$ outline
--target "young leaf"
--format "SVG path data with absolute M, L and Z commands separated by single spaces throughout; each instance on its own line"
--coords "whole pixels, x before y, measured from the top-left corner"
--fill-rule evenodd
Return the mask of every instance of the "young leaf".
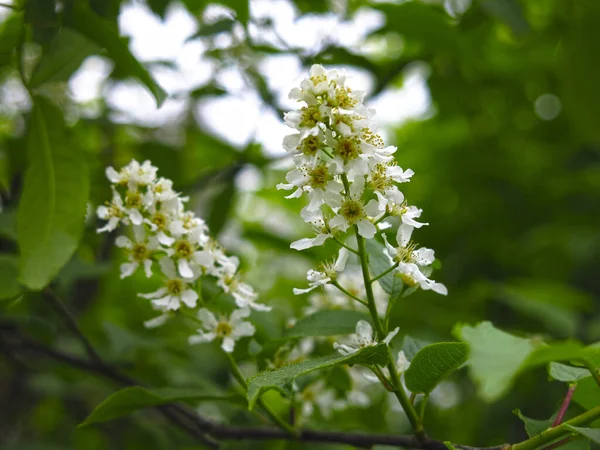
M 105 422 L 134 413 L 139 410 L 171 403 L 185 401 L 199 401 L 222 400 L 228 401 L 235 400 L 234 396 L 224 395 L 216 395 L 210 390 L 177 389 L 173 388 L 153 389 L 148 389 L 137 386 L 122 389 L 112 394 L 96 407 L 92 412 L 78 427 L 82 427 L 97 423 Z
M 566 424 L 565 425 L 566 428 L 580 435 L 589 439 L 597 444 L 600 444 L 600 429 L 591 428 L 587 428 L 577 427 Z
M 21 251 L 20 280 L 24 285 L 33 290 L 40 290 L 46 286 L 70 258 L 77 247 L 83 230 L 89 189 L 88 169 L 84 153 L 79 149 L 71 145 L 67 138 L 61 111 L 41 97 L 36 97 L 30 119 L 27 144 L 28 150 L 28 167 L 24 181 L 24 187 L 17 218 L 18 243 Z
M 417 353 L 423 348 L 431 344 L 431 342 L 428 342 L 418 339 L 412 337 L 407 335 L 404 338 L 402 349 L 409 361 L 412 361 Z
M 321 370 L 345 364 L 366 364 L 371 365 L 375 364 L 384 365 L 387 361 L 387 349 L 385 344 L 380 344 L 375 346 L 370 346 L 349 355 L 333 354 L 295 364 L 291 364 L 280 369 L 272 371 L 264 371 L 260 373 L 248 380 L 248 394 L 249 409 L 253 408 L 258 398 L 265 392 L 272 389 L 276 389 L 285 395 L 291 395 L 290 388 L 292 382 L 298 377 L 314 371 Z
M 369 257 L 369 263 L 371 271 L 371 277 L 373 278 L 389 269 L 392 265 L 390 262 L 388 257 L 383 253 L 384 247 L 383 245 L 374 240 L 366 240 L 366 246 Z M 378 280 L 381 286 L 386 293 L 390 294 L 391 298 L 397 297 L 401 292 L 403 284 L 400 278 L 396 277 L 392 271 Z
M 287 337 L 324 336 L 333 336 L 354 333 L 356 325 L 359 320 L 369 320 L 367 315 L 361 312 L 348 310 L 323 310 L 315 313 L 300 320 L 290 329 L 285 333 Z
M 537 419 L 532 419 L 527 417 L 523 415 L 519 409 L 517 409 L 512 412 L 517 415 L 524 423 L 527 434 L 530 437 L 540 434 L 543 431 L 550 428 L 556 417 L 556 413 L 548 419 L 541 420 Z
M 0 255 L 0 300 L 15 297 L 22 291 L 17 281 L 18 275 L 18 258 L 11 255 Z
M 468 358 L 468 345 L 461 342 L 443 342 L 429 345 L 418 351 L 412 360 L 409 368 L 405 374 L 406 387 L 413 393 L 423 393 L 428 394 L 445 378 L 464 364 Z
M 575 367 L 555 362 L 551 362 L 548 367 L 549 376 L 554 379 L 558 381 L 568 382 L 572 382 L 580 380 L 591 376 L 591 373 L 586 368 Z
M 81 34 L 68 28 L 61 28 L 58 33 L 54 38 L 49 47 L 43 54 L 30 79 L 29 86 L 34 89 L 44 83 L 49 82 L 54 82 L 67 81 L 84 60 L 88 56 L 99 51 L 100 48 Z
M 573 395 L 573 401 L 588 410 L 600 405 L 600 390 L 594 379 L 590 375 L 590 377 L 582 379 L 577 383 L 577 387 Z
M 458 338 L 469 344 L 470 350 L 469 364 L 472 376 L 478 382 L 481 396 L 488 401 L 493 401 L 502 395 L 509 387 L 524 362 L 534 349 L 534 345 L 530 340 L 514 336 L 497 329 L 489 322 L 482 322 L 474 327 L 466 325 L 455 327 L 455 332 Z
M 158 108 L 162 105 L 167 96 L 166 92 L 159 86 L 149 73 L 131 53 L 128 48 L 126 43 L 120 38 L 117 28 L 104 19 L 98 16 L 88 8 L 76 3 L 71 11 L 68 23 L 68 26 L 77 31 L 99 46 L 106 49 L 107 54 L 124 73 L 136 78 L 140 81 L 148 88 L 155 98 Z

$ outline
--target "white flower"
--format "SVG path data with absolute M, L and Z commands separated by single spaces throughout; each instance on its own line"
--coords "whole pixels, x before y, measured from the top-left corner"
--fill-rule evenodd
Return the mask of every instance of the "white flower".
M 413 219 L 419 218 L 423 210 L 414 206 L 410 206 L 404 209 L 403 210 L 401 218 L 403 223 L 412 227 L 419 228 L 424 225 L 428 225 L 428 223 L 420 223 Z
M 143 226 L 138 225 L 133 227 L 134 236 L 135 240 L 133 241 L 124 236 L 117 237 L 115 243 L 118 247 L 127 249 L 129 262 L 121 265 L 120 269 L 122 278 L 128 277 L 134 273 L 140 265 L 143 265 L 145 273 L 149 279 L 152 275 L 152 265 L 153 263 L 152 256 L 159 248 L 157 237 L 151 235 L 147 235 Z
M 394 247 L 390 245 L 383 234 L 386 248 L 384 252 L 388 257 L 392 264 L 398 263 L 398 267 L 395 271 L 408 287 L 414 287 L 418 285 L 422 290 L 432 290 L 437 293 L 444 295 L 448 293 L 447 288 L 442 284 L 429 279 L 428 277 L 432 270 L 431 265 L 435 259 L 434 250 L 426 248 L 418 248 L 410 242 L 410 238 L 413 228 L 404 224 L 399 227 L 396 238 L 399 247 Z
M 333 237 L 333 235 L 327 226 L 326 226 L 322 211 L 318 208 L 315 212 L 303 208 L 301 214 L 306 223 L 311 223 L 317 234 L 312 238 L 304 238 L 293 242 L 289 247 L 298 251 L 313 247 L 323 245 L 326 240 Z
M 218 338 L 222 340 L 221 348 L 228 353 L 233 352 L 236 341 L 243 337 L 248 337 L 254 335 L 255 331 L 255 327 L 249 322 L 241 320 L 250 316 L 250 310 L 246 308 L 236 310 L 227 318 L 221 318 L 219 321 L 207 308 L 203 308 L 198 311 L 197 316 L 202 323 L 202 327 L 197 330 L 198 334 L 189 337 L 189 343 L 192 344 L 211 342 Z
M 220 270 L 217 275 L 219 277 L 218 282 L 219 286 L 226 292 L 233 296 L 238 307 L 243 308 L 248 307 L 260 311 L 270 311 L 271 307 L 258 303 L 254 300 L 258 299 L 258 295 L 250 285 L 241 281 L 237 275 L 237 271 L 240 263 L 238 258 L 234 256 L 230 257 L 223 255 L 219 258 Z
M 349 254 L 347 249 L 341 248 L 337 260 L 333 265 L 325 264 L 322 271 L 318 271 L 312 269 L 307 272 L 307 279 L 309 282 L 309 288 L 303 289 L 294 288 L 292 292 L 296 295 L 300 295 L 311 291 L 332 281 L 332 279 L 336 278 L 338 273 L 344 270 Z
M 297 400 L 302 403 L 302 417 L 307 418 L 313 415 L 316 406 L 318 408 L 322 416 L 327 419 L 331 417 L 333 411 L 337 409 L 342 409 L 346 405 L 344 401 L 336 398 L 336 394 L 334 390 L 326 386 L 323 380 L 319 380 L 304 388 L 304 390 L 297 396 Z
M 403 374 L 407 371 L 410 366 L 410 363 L 407 358 L 403 350 L 400 350 L 398 354 L 396 361 L 396 369 L 401 378 L 402 383 L 404 386 L 404 381 Z M 379 382 L 379 379 L 373 373 L 367 372 L 363 372 L 362 375 L 364 378 L 370 382 Z M 382 367 L 381 371 L 388 380 L 390 377 L 389 371 L 387 367 Z M 406 389 L 406 386 L 403 387 Z
M 129 225 L 129 218 L 122 199 L 120 195 L 113 189 L 113 198 L 109 204 L 100 206 L 97 209 L 97 214 L 100 219 L 109 221 L 106 225 L 97 230 L 98 233 L 115 230 L 121 222 Z
M 169 257 L 165 256 L 159 262 L 162 272 L 166 277 L 165 282 L 165 286 L 152 293 L 146 294 L 137 294 L 141 297 L 149 299 L 153 299 L 152 302 L 155 306 L 169 310 L 178 310 L 182 303 L 191 308 L 195 307 L 198 297 L 197 292 L 191 288 L 190 283 L 195 280 L 184 280 L 178 276 L 174 262 Z
M 349 355 L 358 351 L 364 348 L 378 344 L 378 341 L 375 339 L 372 327 L 366 320 L 360 320 L 356 326 L 356 333 L 351 335 L 350 336 L 348 345 L 344 344 L 334 343 L 334 348 L 343 355 Z M 398 327 L 392 331 L 384 338 L 382 342 L 388 345 L 398 332 L 399 328 Z
M 127 186 L 131 190 L 135 190 L 138 185 L 145 186 L 153 182 L 156 177 L 157 168 L 151 165 L 150 161 L 145 161 L 141 166 L 137 160 L 133 160 L 126 166 L 125 166 L 118 172 L 112 167 L 107 167 L 106 172 L 107 178 L 113 183 Z
M 365 206 L 362 199 L 365 182 L 364 177 L 360 176 L 350 185 L 349 196 L 344 199 L 336 215 L 329 223 L 332 229 L 338 229 L 345 232 L 350 226 L 356 224 L 360 235 L 368 239 L 372 239 L 377 230 L 368 217 L 376 217 L 380 212 L 377 201 L 372 198 Z

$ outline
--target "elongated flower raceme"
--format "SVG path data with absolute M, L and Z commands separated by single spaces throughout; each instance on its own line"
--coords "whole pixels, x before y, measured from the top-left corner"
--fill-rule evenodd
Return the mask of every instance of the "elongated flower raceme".
M 419 288 L 447 295 L 445 286 L 430 279 L 434 258 L 434 250 L 419 247 L 411 240 L 413 230 L 428 224 L 420 221 L 422 210 L 408 203 L 399 185 L 410 181 L 414 174 L 413 170 L 400 168 L 395 159 L 396 147 L 386 145 L 374 129 L 372 121 L 375 111 L 363 105 L 364 93 L 347 87 L 345 73 L 335 70 L 326 70 L 322 65 L 313 65 L 310 71 L 310 76 L 290 92 L 290 98 L 299 102 L 299 109 L 286 113 L 284 122 L 297 131 L 284 138 L 283 146 L 296 165 L 286 176 L 287 183 L 279 184 L 276 188 L 292 192 L 286 198 L 307 198 L 307 203 L 301 213 L 302 218 L 314 228 L 315 234 L 292 243 L 290 247 L 300 250 L 322 245 L 330 239 L 336 240 L 342 247 L 342 254 L 352 247 L 352 231 L 356 232 L 356 239 L 377 240 L 379 247 L 390 262 L 390 271 L 404 286 L 404 295 Z M 329 269 L 312 270 L 308 272 L 309 289 L 294 289 L 295 294 L 302 294 L 322 286 L 333 287 L 366 305 L 364 287 L 351 293 L 340 283 L 345 264 L 338 264 L 335 270 Z M 370 313 L 383 317 L 388 309 L 387 300 L 383 306 L 371 289 Z M 390 243 L 383 231 L 395 225 L 398 227 L 395 246 Z
M 112 201 L 98 208 L 97 215 L 108 222 L 97 232 L 112 231 L 121 225 L 132 226 L 133 237 L 118 236 L 115 244 L 126 252 L 128 262 L 121 264 L 121 278 L 129 277 L 141 268 L 149 279 L 157 272 L 162 281 L 162 286 L 154 292 L 138 294 L 151 301 L 154 309 L 162 314 L 146 323 L 148 327 L 160 326 L 176 312 L 183 312 L 201 325 L 197 335 L 190 337 L 190 343 L 220 340 L 225 352 L 231 352 L 237 339 L 254 334 L 254 326 L 240 319 L 249 315 L 249 308 L 264 311 L 271 308 L 256 302 L 257 295 L 251 286 L 242 281 L 238 272 L 239 260 L 234 256 L 227 256 L 217 242 L 210 238 L 207 224 L 184 206 L 188 199 L 173 190 L 171 180 L 157 177 L 157 169 L 148 160 L 141 164 L 134 160 L 119 171 L 109 166 L 105 172 L 112 185 Z M 204 276 L 213 277 L 224 292 L 232 296 L 238 309 L 233 312 L 229 321 L 217 321 L 212 313 L 206 308 L 195 311 L 199 305 L 197 280 Z

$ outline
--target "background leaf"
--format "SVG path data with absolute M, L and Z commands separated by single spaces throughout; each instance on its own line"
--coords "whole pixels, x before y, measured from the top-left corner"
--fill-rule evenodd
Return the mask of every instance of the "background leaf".
M 355 332 L 356 325 L 359 320 L 363 320 L 370 321 L 368 315 L 361 312 L 349 310 L 322 310 L 301 319 L 291 328 L 286 331 L 285 336 L 290 337 L 323 336 L 332 336 L 350 334 Z
M 551 362 L 549 365 L 548 370 L 550 377 L 558 381 L 568 382 L 572 382 L 580 380 L 586 378 L 591 377 L 589 370 L 579 367 L 575 367 L 555 362 Z
M 29 164 L 24 183 L 24 189 L 17 219 L 18 242 L 21 254 L 20 281 L 32 290 L 40 290 L 46 286 L 70 258 L 76 249 L 83 231 L 89 188 L 88 168 L 83 151 L 74 146 L 67 137 L 61 112 L 42 97 L 36 97 L 28 137 L 27 146 Z
M 79 426 L 82 427 L 97 423 L 105 422 L 134 413 L 142 409 L 173 403 L 184 401 L 192 401 L 196 402 L 214 400 L 233 400 L 233 396 L 216 395 L 210 390 L 182 389 L 173 388 L 153 389 L 148 389 L 138 386 L 134 386 L 117 391 L 100 403 Z
M 18 268 L 18 259 L 16 256 L 0 254 L 0 300 L 15 297 L 21 292 L 21 288 L 17 280 L 19 271 Z
M 373 239 L 366 241 L 366 248 L 369 255 L 369 263 L 372 278 L 388 270 L 391 266 L 389 259 L 383 252 L 384 246 Z M 396 298 L 401 292 L 403 284 L 400 278 L 395 276 L 393 271 L 380 278 L 378 281 L 386 293 L 390 294 L 390 298 Z

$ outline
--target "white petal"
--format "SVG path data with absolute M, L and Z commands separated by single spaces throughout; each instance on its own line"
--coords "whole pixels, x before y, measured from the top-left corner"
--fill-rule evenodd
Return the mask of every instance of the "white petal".
M 397 327 L 392 331 L 388 333 L 388 334 L 383 341 L 386 345 L 389 345 L 392 340 L 397 334 L 399 331 L 399 327 Z
M 337 215 L 331 219 L 329 223 L 331 227 L 331 228 L 340 229 L 341 231 L 345 231 L 348 229 L 349 225 L 348 220 L 347 222 L 346 218 L 341 215 Z
M 105 171 L 106 176 L 110 182 L 111 181 L 113 183 L 117 183 L 121 181 L 121 176 L 112 166 L 108 166 Z
M 247 336 L 252 336 L 255 332 L 255 328 L 251 323 L 247 322 L 241 322 L 238 326 L 234 328 L 232 333 L 235 338 L 237 338 Z
M 168 277 L 172 279 L 177 277 L 177 273 L 175 265 L 173 261 L 168 257 L 164 257 L 160 259 L 159 264 L 163 273 Z
M 353 183 L 351 184 L 350 189 L 350 196 L 352 199 L 357 200 L 361 197 L 364 190 L 365 180 L 363 176 L 357 176 Z
M 168 247 L 172 245 L 175 241 L 175 239 L 166 235 L 165 233 L 161 231 L 157 235 L 159 242 L 163 245 Z
M 150 329 L 158 327 L 162 325 L 167 321 L 170 316 L 169 314 L 162 314 L 152 319 L 145 321 L 144 324 L 145 327 Z
M 397 233 L 396 239 L 398 244 L 402 247 L 406 247 L 406 246 L 410 240 L 414 227 L 403 223 L 399 227 Z
M 202 309 L 198 310 L 197 315 L 198 319 L 202 321 L 205 325 L 207 329 L 214 329 L 218 324 L 218 322 L 216 318 L 212 312 L 205 308 L 200 308 Z
M 373 217 L 375 217 L 385 210 L 385 207 L 382 211 L 380 208 L 380 203 L 374 199 L 372 199 L 365 205 L 364 210 L 368 216 Z
M 250 313 L 250 309 L 246 308 L 239 308 L 231 313 L 229 323 L 232 325 L 234 325 L 241 322 L 243 318 L 245 318 L 249 317 Z
M 144 270 L 147 277 L 148 278 L 152 277 L 153 273 L 152 271 L 152 267 L 153 261 L 149 259 L 147 259 L 143 261 L 144 266 Z
M 431 286 L 431 290 L 432 290 L 437 293 L 443 295 L 447 295 L 448 293 L 448 291 L 446 287 L 441 283 L 433 283 Z
M 307 289 L 303 289 L 293 288 L 293 291 L 294 295 L 299 295 L 310 292 L 311 291 L 315 289 L 319 285 L 316 285 L 312 286 Z
M 216 335 L 214 332 L 204 333 L 199 330 L 199 334 L 193 335 L 188 338 L 188 342 L 191 346 L 192 345 L 199 343 L 203 343 L 215 341 Z
M 143 222 L 143 217 L 139 210 L 135 209 L 130 209 L 129 212 L 129 217 L 131 221 L 134 225 L 141 225 Z
M 194 274 L 190 266 L 188 260 L 184 259 L 179 259 L 178 262 L 178 267 L 179 273 L 182 277 L 190 279 L 189 278 L 194 278 Z
M 349 255 L 349 251 L 345 248 L 341 248 L 337 259 L 334 265 L 334 268 L 336 272 L 341 272 L 344 270 Z
M 152 293 L 142 294 L 144 293 L 139 293 L 138 296 L 143 298 L 150 299 L 158 298 L 162 297 L 167 293 L 167 289 L 163 287 L 156 291 Z
M 181 299 L 185 305 L 186 305 L 191 308 L 195 307 L 198 297 L 198 295 L 194 290 L 190 289 L 186 289 L 181 295 Z
M 365 340 L 372 341 L 373 339 L 373 331 L 372 327 L 369 322 L 368 322 L 364 320 L 359 320 L 356 326 L 356 334 L 361 338 Z
M 138 262 L 133 262 L 131 263 L 125 263 L 120 266 L 120 278 L 123 279 L 130 276 L 134 273 L 138 266 Z
M 221 346 L 221 347 L 224 351 L 228 353 L 232 353 L 234 349 L 235 343 L 234 339 L 230 337 L 225 337 Z
M 372 239 L 376 233 L 377 231 L 376 227 L 369 221 L 366 219 L 362 219 L 357 222 L 358 231 L 359 229 L 359 234 L 367 239 Z
M 331 234 L 319 234 L 312 239 L 308 238 L 304 238 L 293 242 L 289 247 L 296 250 L 302 250 L 313 247 L 322 245 L 327 239 L 331 237 Z
M 118 236 L 115 241 L 115 245 L 120 248 L 131 248 L 133 245 L 132 241 L 128 238 L 124 236 Z

